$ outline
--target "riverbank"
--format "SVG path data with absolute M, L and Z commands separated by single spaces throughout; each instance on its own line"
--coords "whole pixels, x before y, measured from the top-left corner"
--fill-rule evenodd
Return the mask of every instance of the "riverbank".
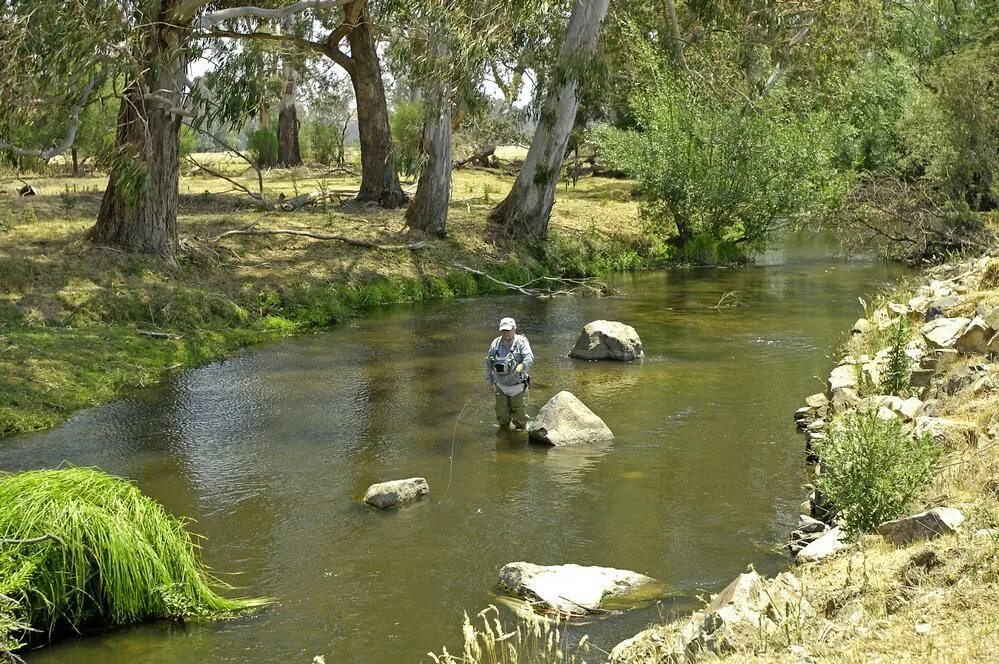
M 38 195 L 19 199 L 8 181 L 0 189 L 0 253 L 0 437 L 51 427 L 77 411 L 161 380 L 170 372 L 222 358 L 237 348 L 327 326 L 385 304 L 507 292 L 507 288 L 490 278 L 519 285 L 541 276 L 575 277 L 656 265 L 665 254 L 641 234 L 630 181 L 583 178 L 574 186 L 560 186 L 551 222 L 551 240 L 544 256 L 534 256 L 494 234 L 485 217 L 512 185 L 515 173 L 491 169 L 455 171 L 447 239 L 431 239 L 406 231 L 402 211 L 317 205 L 293 212 L 260 209 L 221 179 L 189 176 L 182 177 L 179 229 L 183 253 L 177 266 L 87 243 L 82 237 L 95 219 L 106 180 L 99 177 L 30 179 Z M 342 191 L 357 187 L 356 178 L 300 171 L 272 171 L 264 182 L 269 201 L 313 191 Z M 246 230 L 267 233 L 287 229 L 300 234 L 221 235 Z M 251 187 L 255 180 L 245 173 L 239 179 Z
M 770 581 L 751 572 L 738 577 L 702 611 L 667 624 L 656 626 L 617 646 L 612 662 L 690 661 L 715 655 L 739 662 L 858 662 L 887 661 L 964 662 L 989 660 L 999 645 L 999 618 L 991 609 L 999 598 L 999 351 L 999 254 L 994 248 L 987 257 L 931 268 L 924 277 L 879 297 L 852 329 L 826 394 L 809 397 L 809 405 L 797 415 L 807 427 L 810 445 L 827 467 L 846 444 L 846 431 L 864 416 L 880 431 L 893 431 L 927 442 L 927 457 L 887 457 L 873 469 L 884 482 L 868 481 L 858 487 L 861 500 L 845 511 L 813 492 L 801 530 L 833 532 L 810 517 L 819 516 L 846 530 L 861 530 L 859 537 L 825 537 L 825 545 L 797 553 L 799 564 Z M 915 525 L 904 520 L 870 529 L 855 526 L 877 497 L 887 503 L 904 498 L 901 485 L 926 458 L 934 458 L 932 479 L 904 504 L 903 516 L 936 509 Z M 848 472 L 838 467 L 815 469 L 816 485 L 830 489 Z M 904 373 L 892 375 L 891 348 L 900 348 Z M 881 444 L 866 437 L 860 455 Z M 872 470 L 871 456 L 864 456 L 866 472 Z M 893 382 L 897 390 L 886 395 L 885 386 Z M 841 508 L 850 496 L 840 492 Z

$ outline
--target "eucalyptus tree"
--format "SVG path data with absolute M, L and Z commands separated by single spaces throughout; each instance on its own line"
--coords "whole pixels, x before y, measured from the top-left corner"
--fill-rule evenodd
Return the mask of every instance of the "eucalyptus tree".
M 120 82 L 115 155 L 97 221 L 88 236 L 96 242 L 175 260 L 177 249 L 177 216 L 181 122 L 192 113 L 184 106 L 189 86 L 185 71 L 198 35 L 220 22 L 252 16 L 275 21 L 291 14 L 343 5 L 348 0 L 302 0 L 271 7 L 246 6 L 242 3 L 211 0 L 90 0 L 65 3 L 59 0 L 6 0 L 0 5 L 5 13 L 0 41 L 0 82 L 5 130 L 21 115 L 44 115 L 46 106 L 61 107 L 66 130 L 64 137 L 52 147 L 15 146 L 0 133 L 0 147 L 21 154 L 48 157 L 68 150 L 74 142 L 81 112 L 102 80 Z
M 396 208 L 408 203 L 408 197 L 402 189 L 394 167 L 392 138 L 380 60 L 377 52 L 374 27 L 367 0 L 344 0 L 334 4 L 342 6 L 342 11 L 319 12 L 314 16 L 319 36 L 276 32 L 259 23 L 240 20 L 215 25 L 207 34 L 220 37 L 248 40 L 263 40 L 284 42 L 302 49 L 322 54 L 337 64 L 349 75 L 354 90 L 361 151 L 361 182 L 357 200 L 363 202 L 374 202 L 385 208 Z
M 581 80 L 591 68 L 610 0 L 574 0 L 565 35 L 550 79 L 546 99 L 540 113 L 539 122 L 523 166 L 508 196 L 491 212 L 490 219 L 514 237 L 535 243 L 546 238 L 559 174 L 579 105 L 578 92 Z

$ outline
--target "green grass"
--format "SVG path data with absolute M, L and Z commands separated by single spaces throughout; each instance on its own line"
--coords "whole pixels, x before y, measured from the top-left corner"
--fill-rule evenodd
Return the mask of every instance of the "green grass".
M 418 251 L 383 251 L 289 236 L 232 236 L 218 242 L 207 241 L 223 232 L 252 225 L 261 230 L 296 229 L 340 235 L 381 244 L 400 244 L 414 240 L 405 229 L 401 210 L 314 208 L 291 213 L 259 210 L 246 197 L 228 192 L 226 182 L 201 176 L 182 176 L 178 235 L 185 239 L 178 266 L 166 265 L 156 259 L 97 248 L 82 238 L 97 214 L 106 180 L 96 175 L 77 178 L 27 176 L 40 195 L 24 199 L 8 196 L 13 182 L 0 177 L 0 234 L 0 437 L 51 427 L 76 411 L 162 380 L 172 371 L 221 358 L 239 347 L 327 326 L 387 304 L 509 293 L 503 286 L 455 267 L 457 262 L 518 285 L 541 276 L 580 276 L 659 265 L 665 253 L 642 234 L 629 181 L 582 178 L 575 187 L 560 186 L 552 218 L 550 251 L 541 256 L 494 234 L 485 217 L 511 186 L 515 173 L 492 169 L 456 171 L 446 238 Z M 269 171 L 264 181 L 269 197 L 325 188 L 344 190 L 357 187 L 357 178 L 298 169 Z M 253 189 L 255 176 L 226 155 L 206 155 Z M 170 337 L 149 337 L 143 331 L 166 333 Z
M 86 467 L 23 472 L 0 478 L 0 593 L 8 599 L 0 609 L 0 641 L 9 645 L 25 635 L 16 633 L 17 622 L 50 637 L 60 630 L 76 630 L 87 625 L 114 626 L 161 618 L 222 617 L 264 605 L 266 600 L 226 599 L 215 591 L 226 586 L 208 574 L 181 519 L 173 517 L 129 482 Z

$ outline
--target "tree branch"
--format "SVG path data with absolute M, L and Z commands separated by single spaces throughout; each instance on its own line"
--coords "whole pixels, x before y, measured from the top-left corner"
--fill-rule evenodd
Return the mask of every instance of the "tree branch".
M 220 22 L 239 18 L 254 17 L 269 20 L 280 19 L 307 9 L 323 9 L 346 5 L 352 0 L 301 0 L 284 8 L 269 9 L 251 6 L 227 8 L 208 13 L 198 20 L 195 27 L 199 29 L 207 29 Z M 205 4 L 195 0 L 187 4 L 198 5 Z
M 45 150 L 33 150 L 18 147 L 12 143 L 0 142 L 0 150 L 6 150 L 22 156 L 33 157 L 39 157 L 43 159 L 49 159 L 66 151 L 74 144 L 79 124 L 79 115 L 93 89 L 103 78 L 103 74 L 98 74 L 90 79 L 81 94 L 76 104 L 72 107 L 66 134 L 62 141 L 52 148 Z
M 227 181 L 253 199 L 262 203 L 263 199 L 262 195 L 252 192 L 249 188 L 219 171 L 213 169 L 199 162 L 190 155 L 185 155 L 185 160 L 195 166 L 199 169 L 206 172 L 211 175 Z
M 217 242 L 226 237 L 237 235 L 290 235 L 306 237 L 319 240 L 338 241 L 354 246 L 366 248 L 390 251 L 399 250 L 414 250 L 428 248 L 432 244 L 424 241 L 414 243 L 394 245 L 381 245 L 367 241 L 348 238 L 343 236 L 324 234 L 307 231 L 288 229 L 275 229 L 273 230 L 235 230 L 227 231 L 215 237 L 212 241 Z
M 294 35 L 259 32 L 246 33 L 242 32 L 218 29 L 213 29 L 206 33 L 207 36 L 249 40 L 273 41 L 285 43 L 291 43 L 308 50 L 312 50 L 322 54 L 326 54 L 325 44 L 311 41 Z

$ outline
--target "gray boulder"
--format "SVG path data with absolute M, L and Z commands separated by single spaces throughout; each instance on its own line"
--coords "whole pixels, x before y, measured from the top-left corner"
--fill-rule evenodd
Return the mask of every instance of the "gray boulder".
M 609 440 L 613 439 L 613 434 L 606 424 L 573 394 L 563 390 L 550 399 L 541 409 L 528 428 L 530 440 L 558 447 L 562 447 Z
M 899 519 L 882 523 L 878 528 L 879 533 L 889 542 L 898 546 L 904 546 L 916 541 L 935 538 L 945 534 L 954 533 L 964 520 L 963 514 L 957 509 L 945 507 L 938 507 L 924 512 Z
M 585 325 L 574 347 L 569 353 L 570 357 L 588 360 L 602 360 L 606 359 L 624 361 L 629 361 L 642 358 L 644 354 L 642 343 L 638 334 L 634 328 L 620 322 L 603 320 L 596 320 Z
M 796 559 L 799 562 L 812 562 L 826 558 L 844 549 L 848 545 L 844 542 L 845 534 L 841 528 L 837 527 L 825 532 L 820 538 L 813 541 L 798 552 Z
M 931 348 L 953 348 L 958 339 L 970 322 L 970 319 L 961 317 L 957 318 L 938 317 L 925 324 L 921 329 L 921 334 Z
M 657 583 L 655 579 L 635 572 L 606 567 L 582 566 L 573 564 L 545 566 L 524 562 L 516 562 L 505 565 L 501 570 L 499 579 L 501 587 L 518 597 L 528 600 L 539 610 L 574 615 L 583 615 L 598 611 L 604 600 L 633 594 L 644 587 Z
M 977 316 L 970 321 L 964 330 L 956 340 L 954 346 L 958 352 L 965 354 L 983 354 L 988 352 L 989 342 L 994 332 L 985 321 L 983 318 Z
M 418 500 L 429 493 L 429 486 L 425 478 L 419 477 L 378 483 L 370 486 L 364 496 L 364 503 L 383 509 L 395 507 Z

